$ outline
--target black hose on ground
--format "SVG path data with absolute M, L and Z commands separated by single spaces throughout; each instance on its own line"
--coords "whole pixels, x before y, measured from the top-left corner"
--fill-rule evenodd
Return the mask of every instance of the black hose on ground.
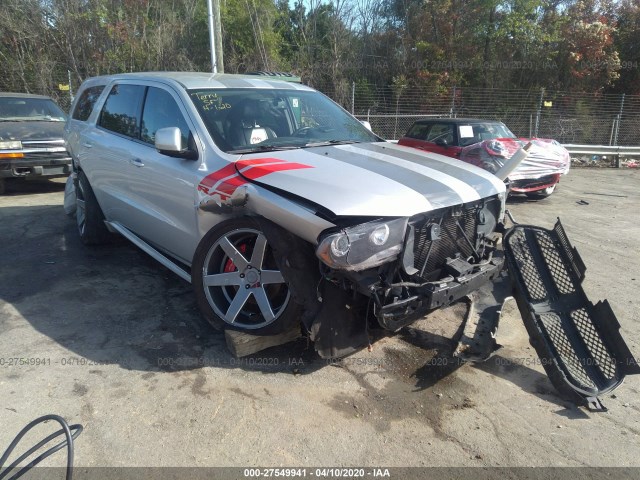
M 16 480 L 42 461 L 62 448 L 67 447 L 67 461 L 66 480 L 72 480 L 73 471 L 74 449 L 74 440 L 79 436 L 84 428 L 79 424 L 69 426 L 63 418 L 57 415 L 49 414 L 38 418 L 30 423 L 20 431 L 0 458 L 0 480 L 2 480 L 10 473 L 15 470 L 20 463 L 52 440 L 62 434 L 66 436 L 65 440 L 52 447 L 20 469 L 15 474 L 8 478 L 8 480 Z M 9 457 L 22 438 L 34 427 L 49 420 L 53 420 L 57 422 L 61 425 L 62 429 L 55 432 L 45 438 L 27 451 L 5 468 L 5 465 Z

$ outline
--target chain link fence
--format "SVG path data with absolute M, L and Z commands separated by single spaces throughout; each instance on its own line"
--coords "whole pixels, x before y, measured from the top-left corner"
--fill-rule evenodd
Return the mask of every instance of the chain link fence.
M 400 85 L 380 87 L 367 84 L 354 83 L 350 85 L 343 82 L 337 87 L 317 88 L 340 103 L 360 119 L 369 121 L 374 131 L 384 138 L 396 140 L 402 136 L 416 120 L 432 117 L 482 118 L 503 121 L 517 136 L 551 138 L 565 144 L 636 146 L 640 144 L 640 95 L 581 93 L 547 90 L 520 90 L 455 87 L 446 89 L 408 87 Z M 0 91 L 41 94 L 51 96 L 64 110 L 68 111 L 75 92 L 79 86 L 73 77 L 65 72 L 55 74 L 43 72 L 42 76 L 26 78 L 16 75 L 0 77 Z
M 335 95 L 331 89 L 322 90 L 329 96 L 337 100 L 360 119 L 369 121 L 374 131 L 385 138 L 395 140 L 402 136 L 416 120 L 432 117 L 482 118 L 503 121 L 518 137 L 531 137 L 552 138 L 565 144 L 618 145 L 634 146 L 640 144 L 640 95 L 577 93 L 548 90 L 519 90 L 455 87 L 448 89 L 412 88 L 401 86 L 376 87 L 369 85 L 352 84 L 351 98 L 346 101 L 344 95 Z

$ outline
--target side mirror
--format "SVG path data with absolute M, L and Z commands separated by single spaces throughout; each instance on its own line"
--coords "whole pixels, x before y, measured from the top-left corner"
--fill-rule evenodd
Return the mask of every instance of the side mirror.
M 444 139 L 440 139 L 436 140 L 435 144 L 441 147 L 447 147 L 449 146 L 448 142 Z
M 372 131 L 371 123 L 365 120 L 359 120 L 362 125 L 370 131 Z
M 167 128 L 157 129 L 155 136 L 155 148 L 161 153 L 169 156 L 194 160 L 198 158 L 197 152 L 182 145 L 182 140 L 180 128 L 175 127 L 165 127 Z

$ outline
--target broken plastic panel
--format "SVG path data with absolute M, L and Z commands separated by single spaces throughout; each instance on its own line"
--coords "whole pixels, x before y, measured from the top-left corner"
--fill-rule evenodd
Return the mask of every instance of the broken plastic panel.
M 515 226 L 507 232 L 504 238 L 504 245 L 509 271 L 515 287 L 515 294 L 518 306 L 531 340 L 552 383 L 568 399 L 595 409 L 604 409 L 597 397 L 618 387 L 626 375 L 640 373 L 640 368 L 619 332 L 620 326 L 607 300 L 594 304 L 589 301 L 581 285 L 586 269 L 576 249 L 572 247 L 559 220 L 552 231 L 534 226 Z

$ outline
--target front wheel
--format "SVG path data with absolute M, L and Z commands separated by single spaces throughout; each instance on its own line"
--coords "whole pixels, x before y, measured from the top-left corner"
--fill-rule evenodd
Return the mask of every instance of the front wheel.
M 292 300 L 289 285 L 276 261 L 271 239 L 262 231 L 258 222 L 250 218 L 243 218 L 222 222 L 207 233 L 196 250 L 192 270 L 192 280 L 199 307 L 206 319 L 217 329 L 226 328 L 251 332 L 257 334 L 276 334 L 292 328 L 299 321 L 303 308 Z M 270 234 L 277 234 L 278 230 L 272 230 Z

